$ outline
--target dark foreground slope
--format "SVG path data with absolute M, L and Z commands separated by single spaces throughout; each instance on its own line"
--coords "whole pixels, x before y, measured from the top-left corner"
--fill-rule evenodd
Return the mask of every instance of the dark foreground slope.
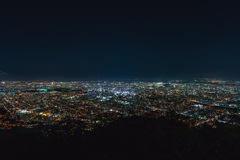
M 94 132 L 88 133 L 82 136 L 76 136 L 70 137 L 66 140 L 52 137 L 47 139 L 39 135 L 38 132 L 21 133 L 7 137 L 8 139 L 2 136 L 0 150 L 1 148 L 1 159 L 80 159 L 101 160 L 144 159 L 227 159 L 239 159 L 240 155 L 240 128 L 230 128 L 222 127 L 215 129 L 208 128 L 198 129 L 191 129 L 184 125 L 174 120 L 163 119 L 154 119 L 134 117 L 133 118 L 121 119 L 106 127 L 100 128 Z

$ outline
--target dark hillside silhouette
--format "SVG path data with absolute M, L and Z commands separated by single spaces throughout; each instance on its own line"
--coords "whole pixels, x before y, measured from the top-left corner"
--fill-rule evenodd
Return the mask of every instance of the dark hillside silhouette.
M 195 159 L 238 159 L 240 147 L 240 128 L 233 128 L 221 127 L 214 129 L 205 127 L 201 129 L 190 128 L 184 124 L 176 121 L 163 118 L 155 119 L 136 117 L 122 119 L 114 122 L 108 126 L 100 128 L 93 132 L 87 133 L 81 136 L 76 136 L 61 138 L 52 137 L 50 138 L 45 138 L 37 132 L 27 132 L 23 131 L 14 135 L 9 133 L 4 136 L 8 137 L 1 139 L 1 150 L 5 159 L 59 159 L 79 159 L 102 160 L 141 159 Z

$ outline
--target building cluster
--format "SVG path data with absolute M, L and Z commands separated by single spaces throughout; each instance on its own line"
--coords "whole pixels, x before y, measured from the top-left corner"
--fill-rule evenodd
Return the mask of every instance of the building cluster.
M 156 118 L 163 116 L 177 120 L 187 124 L 191 127 L 201 127 L 206 125 L 215 129 L 219 125 L 240 126 L 240 83 L 237 81 L 227 81 L 207 79 L 199 79 L 201 80 L 187 81 L 178 80 L 161 82 L 139 82 L 135 81 L 131 82 L 88 81 L 70 82 L 46 82 L 38 81 L 34 82 L 12 81 L 0 82 L 0 129 L 6 130 L 17 128 L 32 128 L 41 127 L 42 131 L 46 136 L 55 135 L 71 135 L 91 131 L 98 127 L 105 126 L 119 118 L 135 116 L 146 116 Z

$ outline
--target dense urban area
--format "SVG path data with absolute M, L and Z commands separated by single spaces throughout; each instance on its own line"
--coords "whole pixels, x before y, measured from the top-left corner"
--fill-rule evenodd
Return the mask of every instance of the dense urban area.
M 105 126 L 120 118 L 136 116 L 153 118 L 164 117 L 185 123 L 190 127 L 195 127 L 200 128 L 204 126 L 208 126 L 212 128 L 216 128 L 220 125 L 235 126 L 240 126 L 240 90 L 239 81 L 227 81 L 212 79 L 201 79 L 191 81 L 177 80 L 158 82 L 150 82 L 128 81 L 122 82 L 100 81 L 57 82 L 52 82 L 36 81 L 32 82 L 24 81 L 4 81 L 0 82 L 0 130 L 9 130 L 17 128 L 41 128 L 41 132 L 46 136 L 59 136 L 81 134 L 91 131 L 98 127 Z

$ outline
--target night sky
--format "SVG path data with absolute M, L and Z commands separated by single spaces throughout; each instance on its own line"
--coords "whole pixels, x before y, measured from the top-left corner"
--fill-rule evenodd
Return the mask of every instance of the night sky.
M 208 76 L 228 78 L 240 78 L 240 8 L 226 5 L 222 2 L 217 3 L 185 4 L 174 4 L 156 6 L 152 9 L 150 6 L 140 7 L 115 6 L 111 8 L 106 8 L 96 5 L 92 7 L 86 7 L 80 4 L 33 3 L 19 3 L 6 4 L 0 6 L 0 73 L 1 79 L 13 79 L 17 80 L 22 79 L 28 80 L 33 79 L 55 80 L 100 79 L 108 80 L 131 79 L 150 79 L 157 80 L 165 78 L 195 78 Z

